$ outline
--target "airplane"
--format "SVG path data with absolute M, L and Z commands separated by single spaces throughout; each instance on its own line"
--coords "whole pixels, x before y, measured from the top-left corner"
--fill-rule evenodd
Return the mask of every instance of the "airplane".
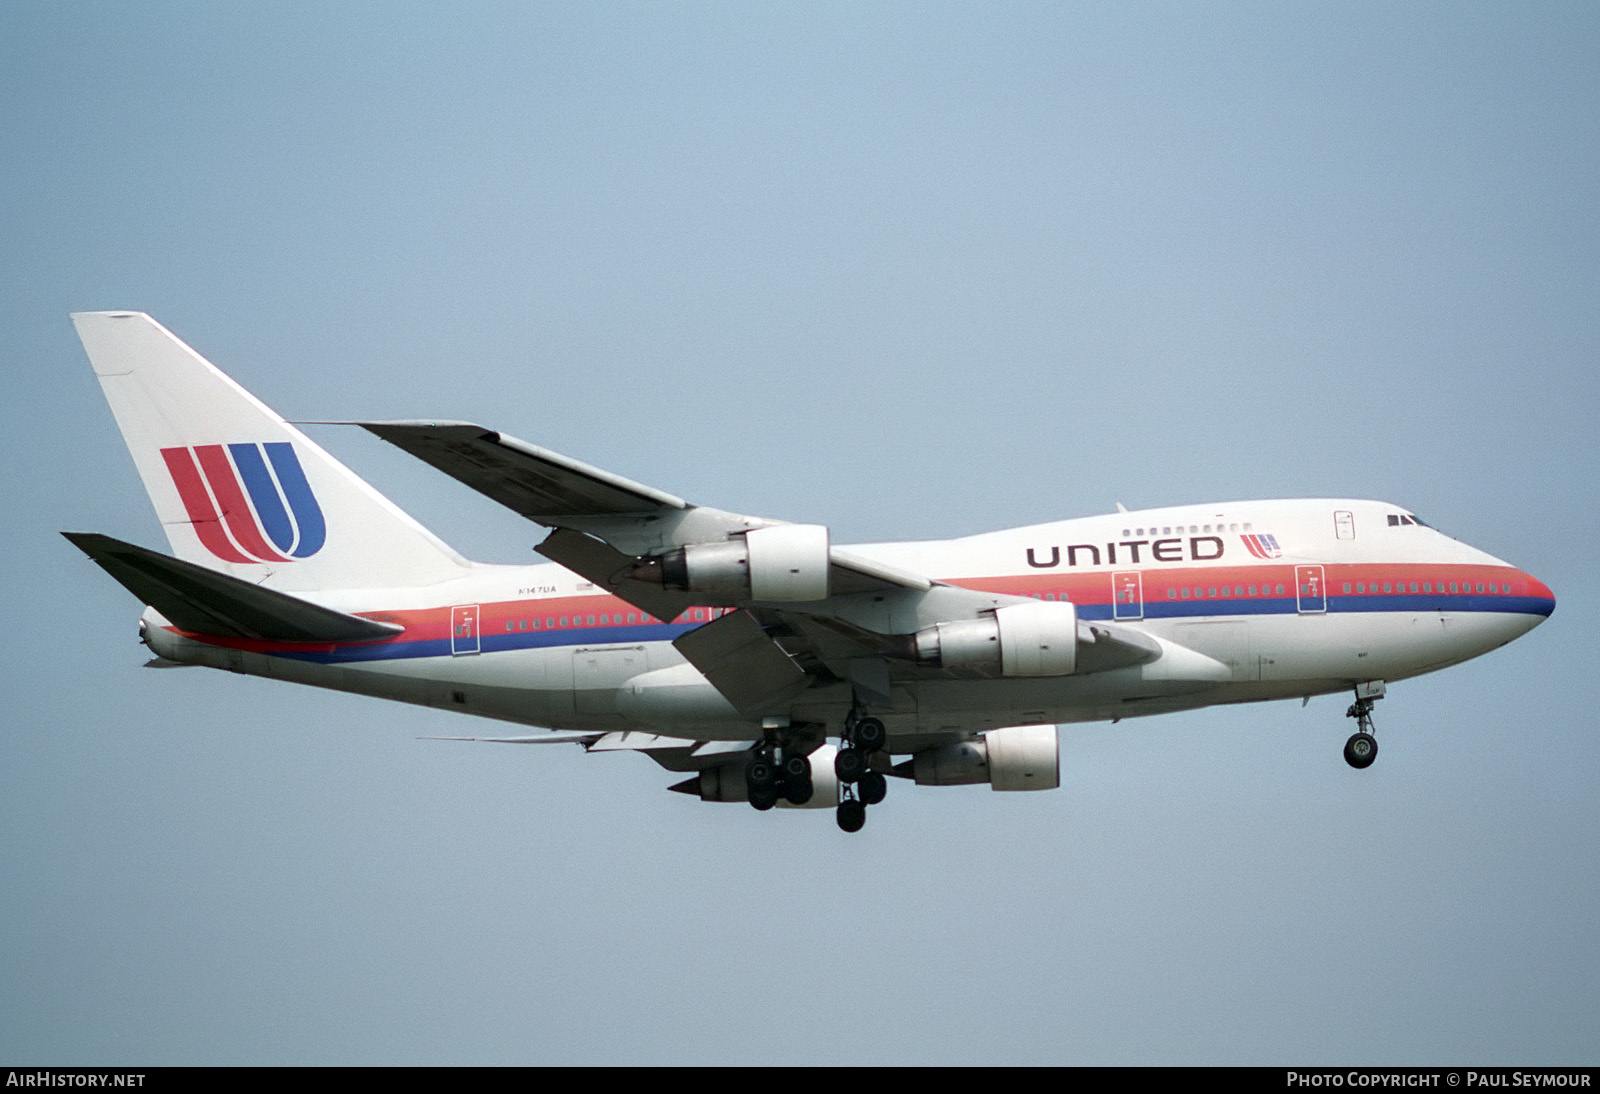
M 439 738 L 523 744 L 575 742 L 591 752 L 640 751 L 683 779 L 669 788 L 707 801 L 833 809 L 840 829 L 857 832 L 896 776 L 924 786 L 987 784 L 997 791 L 1037 791 L 1060 785 L 1058 726 L 1349 691 L 1356 728 L 1343 749 L 1351 768 L 1366 769 L 1378 753 L 1372 713 L 1388 684 L 1473 659 L 1528 632 L 1554 611 L 1552 590 L 1525 571 L 1443 534 L 1403 507 L 1377 501 L 1334 499 L 1244 501 L 1119 512 L 938 541 L 835 546 L 828 529 L 707 508 L 477 424 L 431 420 L 352 422 L 550 531 L 535 548 L 546 564 L 490 565 L 465 559 L 145 313 L 106 311 L 71 316 L 169 541 L 170 555 L 95 533 L 62 533 L 145 605 L 138 631 L 156 666 L 198 665 L 461 712 L 541 730 L 534 735 Z

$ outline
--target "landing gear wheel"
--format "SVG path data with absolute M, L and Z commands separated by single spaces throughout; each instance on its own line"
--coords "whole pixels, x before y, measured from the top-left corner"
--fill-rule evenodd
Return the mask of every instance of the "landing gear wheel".
M 1349 738 L 1344 749 L 1344 758 L 1351 767 L 1357 769 L 1365 769 L 1373 763 L 1376 757 L 1378 748 L 1375 738 L 1368 733 L 1358 732 Z
M 809 780 L 810 772 L 810 763 L 808 758 L 803 755 L 794 754 L 786 757 L 782 765 L 783 776 L 786 782 L 791 780 L 802 779 Z
M 814 786 L 812 780 L 808 776 L 800 778 L 785 778 L 783 796 L 791 805 L 802 806 L 810 802 L 814 793 Z
M 778 775 L 777 766 L 767 757 L 757 754 L 746 763 L 745 774 L 747 784 L 750 788 L 771 786 L 776 782 Z
M 865 805 L 876 805 L 882 802 L 886 796 L 887 782 L 885 775 L 875 771 L 868 771 L 862 775 L 857 785 L 857 789 L 861 802 Z
M 856 722 L 854 728 L 854 743 L 864 752 L 874 752 L 883 748 L 887 740 L 886 727 L 880 719 L 865 716 Z
M 866 806 L 859 801 L 847 800 L 838 804 L 836 817 L 838 825 L 846 833 L 853 833 L 859 831 L 864 825 L 866 817 Z
M 776 805 L 779 795 L 776 785 L 770 783 L 763 785 L 751 785 L 748 789 L 748 793 L 750 804 L 759 811 L 770 810 Z
M 1344 759 L 1354 769 L 1364 769 L 1374 763 L 1378 747 L 1375 739 L 1372 712 L 1375 702 L 1383 697 L 1385 688 L 1383 681 L 1371 681 L 1356 685 L 1354 702 L 1348 709 L 1345 715 L 1356 720 L 1358 729 L 1347 741 L 1344 751 Z
M 853 748 L 840 748 L 835 757 L 835 774 L 841 783 L 850 784 L 856 783 L 866 771 L 866 760 L 862 752 Z

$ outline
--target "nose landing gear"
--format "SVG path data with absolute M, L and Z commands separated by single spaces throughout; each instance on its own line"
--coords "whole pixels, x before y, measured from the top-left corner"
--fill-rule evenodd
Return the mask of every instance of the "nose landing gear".
M 1384 697 L 1385 687 L 1383 681 L 1372 681 L 1356 685 L 1355 701 L 1346 712 L 1347 716 L 1357 720 L 1358 731 L 1348 739 L 1344 748 L 1344 759 L 1354 769 L 1365 769 L 1374 762 L 1379 748 L 1375 739 L 1372 712 L 1375 701 Z

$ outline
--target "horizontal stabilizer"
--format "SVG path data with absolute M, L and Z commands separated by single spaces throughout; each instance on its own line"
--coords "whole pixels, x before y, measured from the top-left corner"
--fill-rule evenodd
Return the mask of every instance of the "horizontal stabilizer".
M 258 586 L 231 576 L 99 534 L 62 533 L 70 541 L 143 602 L 152 607 L 182 630 L 201 635 L 287 642 L 357 642 L 381 640 L 402 632 L 402 627 L 336 611 L 282 592 Z
M 587 748 L 595 742 L 606 735 L 606 731 L 576 731 L 572 732 L 552 732 L 531 736 L 503 737 L 478 737 L 456 736 L 425 737 L 419 739 L 430 740 L 490 743 L 525 744 L 556 744 L 573 743 L 582 744 Z
M 698 742 L 690 739 L 670 737 L 642 731 L 553 731 L 536 735 L 505 737 L 477 737 L 455 736 L 427 737 L 421 739 L 489 743 L 526 744 L 573 743 L 582 744 L 588 751 L 649 751 L 677 749 L 687 752 L 695 747 Z

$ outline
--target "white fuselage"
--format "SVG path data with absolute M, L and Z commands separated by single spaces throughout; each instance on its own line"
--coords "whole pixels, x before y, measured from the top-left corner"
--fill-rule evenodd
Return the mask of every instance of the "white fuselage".
M 917 737 L 1024 724 L 1085 721 L 1346 690 L 1358 682 L 1398 680 L 1467 660 L 1515 639 L 1548 616 L 1555 603 L 1548 587 L 1521 570 L 1427 527 L 1393 504 L 1349 500 L 1287 500 L 1176 507 L 1070 520 L 950 540 L 853 546 L 851 554 L 995 596 L 1072 602 L 1082 620 L 1109 620 L 1163 641 L 1164 656 L 1147 665 L 1054 677 L 965 679 L 899 672 L 880 711 L 900 751 L 917 748 Z M 146 616 L 146 641 L 162 657 L 540 726 L 600 730 L 638 729 L 690 738 L 737 740 L 759 735 L 759 719 L 737 712 L 677 650 L 671 640 L 728 609 L 714 605 L 691 608 L 673 622 L 657 620 L 557 565 L 474 565 L 459 579 L 408 589 L 318 593 L 314 599 L 331 608 L 404 625 L 404 633 L 382 642 L 301 645 L 206 638 L 178 633 L 158 615 Z M 817 610 L 881 634 L 908 634 L 940 620 L 938 587 L 931 592 L 835 597 Z M 849 683 L 812 686 L 770 714 L 838 727 L 854 700 Z

